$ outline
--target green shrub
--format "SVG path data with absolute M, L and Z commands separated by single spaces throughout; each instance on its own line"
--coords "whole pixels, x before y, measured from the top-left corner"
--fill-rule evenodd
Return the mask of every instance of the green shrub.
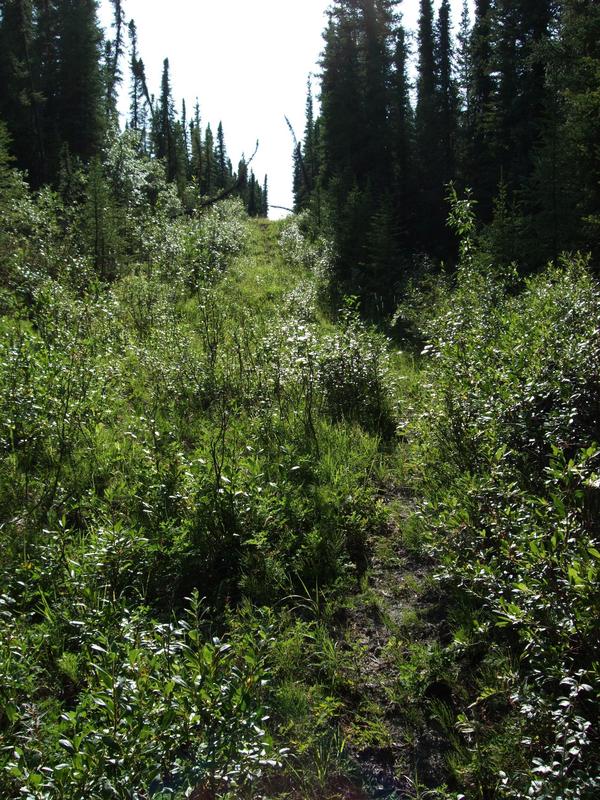
M 599 289 L 581 257 L 566 259 L 516 288 L 509 276 L 496 275 L 472 247 L 470 207 L 455 205 L 454 222 L 463 236 L 462 257 L 455 290 L 444 295 L 429 327 L 430 343 L 425 349 L 430 394 L 419 423 L 420 448 L 427 465 L 429 505 L 427 515 L 434 530 L 436 551 L 444 566 L 439 577 L 484 610 L 488 635 L 507 641 L 521 659 L 521 681 L 510 701 L 528 720 L 522 744 L 535 766 L 512 775 L 506 767 L 501 796 L 592 797 L 597 790 L 597 743 L 590 733 L 600 683 L 596 621 L 600 610 L 597 493 L 600 385 Z

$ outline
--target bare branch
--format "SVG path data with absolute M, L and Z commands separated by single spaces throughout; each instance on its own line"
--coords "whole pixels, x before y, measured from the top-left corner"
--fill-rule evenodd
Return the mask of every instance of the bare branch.
M 229 187 L 223 190 L 215 196 L 204 201 L 197 207 L 197 210 L 202 210 L 210 207 L 218 202 L 222 201 L 228 197 L 241 187 L 247 173 L 247 169 L 252 162 L 257 153 L 259 146 L 259 142 L 257 139 L 254 151 L 248 162 L 244 164 L 244 171 L 241 170 L 236 182 Z

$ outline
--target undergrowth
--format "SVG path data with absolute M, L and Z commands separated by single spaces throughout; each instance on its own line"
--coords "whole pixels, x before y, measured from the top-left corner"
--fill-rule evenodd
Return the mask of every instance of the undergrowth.
M 405 796 L 489 798 L 593 798 L 598 792 L 598 582 L 600 295 L 582 255 L 570 257 L 523 281 L 515 268 L 496 270 L 477 241 L 471 203 L 454 198 L 451 221 L 462 242 L 459 270 L 416 287 L 395 317 L 425 345 L 420 359 L 400 352 L 361 319 L 354 297 L 333 306 L 332 253 L 326 242 L 307 239 L 304 219 L 249 223 L 235 201 L 187 216 L 158 168 L 143 158 L 127 133 L 110 144 L 101 167 L 74 176 L 70 203 L 48 189 L 32 195 L 21 176 L 0 160 L 0 581 L 0 795 L 11 799 L 184 797 L 347 798 L 377 791 L 357 769 L 357 755 L 400 751 Z M 374 690 L 362 668 L 373 644 L 353 641 L 347 627 L 353 613 L 388 634 L 375 658 L 380 674 Z M 108 198 L 100 216 L 90 216 L 91 201 Z M 384 588 L 374 579 L 374 562 L 388 575 Z M 424 758 L 427 747 L 438 747 L 437 760 Z
M 423 403 L 412 428 L 415 467 L 426 492 L 421 521 L 430 532 L 441 590 L 452 598 L 453 640 L 449 647 L 460 669 L 451 704 L 437 712 L 455 749 L 449 761 L 454 782 L 470 797 L 593 798 L 598 792 L 597 698 L 600 685 L 597 620 L 599 611 L 598 572 L 600 564 L 598 514 L 600 336 L 598 328 L 600 292 L 581 255 L 568 258 L 523 282 L 514 268 L 498 274 L 475 242 L 475 223 L 469 201 L 455 198 L 451 222 L 462 238 L 461 261 L 455 281 L 437 288 L 436 305 L 422 329 L 426 338 Z
M 386 342 L 349 310 L 336 325 L 326 319 L 322 297 L 327 251 L 308 250 L 293 224 L 248 223 L 236 202 L 224 202 L 197 216 L 184 216 L 168 186 L 124 139 L 107 156 L 103 175 L 121 204 L 120 213 L 105 218 L 106 251 L 99 265 L 82 218 L 51 191 L 31 195 L 17 173 L 9 170 L 0 242 L 4 270 L 0 332 L 0 734 L 0 795 L 9 798 L 108 798 L 257 796 L 286 761 L 288 771 L 324 770 L 325 737 L 339 714 L 328 687 L 337 670 L 335 645 L 322 616 L 360 577 L 368 560 L 367 535 L 381 525 L 383 514 L 372 482 L 380 467 L 381 440 L 393 432 Z M 286 711 L 303 682 L 310 686 L 305 717 L 290 729 Z M 321 722 L 305 729 L 316 713 Z

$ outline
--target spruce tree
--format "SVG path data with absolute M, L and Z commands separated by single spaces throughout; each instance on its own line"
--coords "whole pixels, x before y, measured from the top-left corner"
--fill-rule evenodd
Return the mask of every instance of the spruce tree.
M 169 70 L 169 61 L 167 57 L 163 63 L 163 70 L 161 84 L 161 93 L 155 123 L 154 139 L 156 156 L 165 160 L 168 181 L 175 181 L 177 176 L 178 168 L 177 148 L 174 128 L 175 120 Z
M 414 164 L 414 117 L 410 99 L 410 83 L 408 75 L 408 48 L 404 29 L 400 24 L 396 31 L 396 39 L 394 51 L 394 60 L 393 85 L 391 108 L 393 183 L 393 189 L 395 208 L 395 216 L 400 245 L 405 248 L 412 248 L 415 244 L 415 216 L 414 199 L 415 187 Z
M 260 216 L 267 218 L 269 209 L 268 196 L 268 178 L 265 174 L 264 178 L 262 190 L 262 204 Z
M 225 144 L 223 127 L 221 122 L 219 122 L 217 133 L 217 138 L 215 150 L 215 164 L 216 180 L 215 185 L 216 189 L 222 189 L 226 187 L 229 179 L 226 148 Z
M 458 106 L 456 156 L 457 170 L 457 178 L 459 185 L 462 189 L 466 188 L 468 168 L 467 163 L 469 149 L 468 144 L 469 127 L 471 116 L 470 102 L 471 98 L 472 69 L 471 46 L 471 24 L 468 0 L 463 1 L 459 30 L 457 36 L 456 70 L 457 78 Z
M 546 65 L 547 85 L 552 88 L 551 101 L 546 103 L 546 115 L 540 142 L 534 150 L 534 175 L 529 190 L 529 203 L 537 202 L 534 235 L 538 242 L 546 243 L 548 257 L 556 257 L 562 249 L 591 251 L 596 270 L 600 264 L 600 126 L 600 6 L 590 0 L 566 0 L 561 5 L 557 28 L 560 46 L 549 49 Z
M 465 137 L 467 144 L 465 178 L 466 184 L 473 189 L 480 216 L 485 221 L 490 221 L 492 215 L 493 199 L 496 192 L 499 177 L 494 145 L 495 117 L 494 99 L 495 85 L 493 74 L 492 47 L 492 9 L 491 0 L 476 0 L 475 9 L 475 19 L 471 36 L 471 80 L 468 105 L 468 116 L 465 127 Z
M 294 208 L 297 212 L 309 206 L 311 193 L 315 188 L 317 177 L 317 147 L 315 139 L 315 131 L 314 108 L 310 76 L 307 81 L 307 90 L 305 112 L 305 125 L 303 142 L 296 145 L 293 154 L 293 180 Z
M 130 65 L 131 80 L 129 96 L 130 100 L 130 107 L 129 124 L 132 130 L 139 131 L 142 129 L 142 117 L 143 91 L 139 71 L 139 61 L 137 31 L 133 18 L 128 25 L 131 52 Z
M 248 168 L 244 157 L 243 155 L 238 164 L 237 177 L 237 193 L 246 207 L 247 206 L 248 200 Z
M 364 143 L 360 150 L 361 157 L 364 161 L 359 171 L 367 178 L 370 190 L 378 197 L 389 192 L 391 185 L 391 131 L 389 123 L 391 68 L 392 19 L 389 4 L 383 0 L 365 0 L 362 5 L 362 12 L 360 26 L 364 42 L 364 83 L 362 89 L 365 122 Z
M 105 127 L 104 118 L 104 95 L 100 61 L 100 47 L 102 38 L 97 21 L 95 0 L 61 0 L 58 6 L 58 60 L 59 64 L 56 118 L 60 142 L 67 145 L 71 153 L 87 162 L 99 152 Z M 52 169 L 56 175 L 59 163 L 60 146 Z
M 251 169 L 248 185 L 247 212 L 250 217 L 255 217 L 258 213 L 257 195 L 256 191 L 257 185 L 256 179 L 253 171 Z
M 337 275 L 343 285 L 351 285 L 359 268 L 364 265 L 365 232 L 369 222 L 369 213 L 365 203 L 364 176 L 366 161 L 362 152 L 365 139 L 364 99 L 362 89 L 361 70 L 364 63 L 359 45 L 359 9 L 348 0 L 337 0 L 329 14 L 329 22 L 325 34 L 325 46 L 321 63 L 322 71 L 321 96 L 322 150 L 321 182 L 326 209 L 325 218 L 334 240 L 337 253 Z
M 187 146 L 187 140 L 185 127 L 182 121 L 176 120 L 173 125 L 174 168 L 173 179 L 177 187 L 179 197 L 183 199 L 188 181 L 189 167 L 189 156 Z
M 203 178 L 203 148 L 200 112 L 198 100 L 196 100 L 194 111 L 194 118 L 190 123 L 191 157 L 191 161 L 190 168 L 192 177 L 195 181 L 200 192 Z
M 294 212 L 298 213 L 303 210 L 306 202 L 305 180 L 303 175 L 302 164 L 302 155 L 300 143 L 296 143 L 293 150 L 292 157 L 292 189 L 294 201 Z
M 110 0 L 113 10 L 113 18 L 114 40 L 106 40 L 105 61 L 106 114 L 116 121 L 117 115 L 117 104 L 118 90 L 122 80 L 122 72 L 120 68 L 120 61 L 124 52 L 124 35 L 125 21 L 122 0 Z
M 441 122 L 439 110 L 435 54 L 436 48 L 434 34 L 433 11 L 432 0 L 421 0 L 418 35 L 417 96 L 416 100 L 415 119 L 416 166 L 417 170 L 418 235 L 421 246 L 432 252 L 436 252 L 445 227 L 444 222 L 443 198 L 444 194 L 442 173 L 443 167 L 443 159 L 440 140 L 440 126 Z
M 18 166 L 28 172 L 31 181 L 36 186 L 48 179 L 48 170 L 44 116 L 44 101 L 41 78 L 42 72 L 39 56 L 35 44 L 34 23 L 31 4 L 28 0 L 3 0 L 0 4 L 0 107 L 0 116 L 5 122 L 13 142 L 13 150 Z
M 211 127 L 209 122 L 206 129 L 204 140 L 203 159 L 201 189 L 201 194 L 208 196 L 212 196 L 215 192 L 216 182 L 215 155 L 214 140 Z
M 450 5 L 449 0 L 442 0 L 439 10 L 436 31 L 437 99 L 438 97 L 439 122 L 438 126 L 441 161 L 441 180 L 444 186 L 455 177 L 456 161 L 456 142 L 458 119 L 458 91 L 453 74 L 453 49 L 450 24 Z

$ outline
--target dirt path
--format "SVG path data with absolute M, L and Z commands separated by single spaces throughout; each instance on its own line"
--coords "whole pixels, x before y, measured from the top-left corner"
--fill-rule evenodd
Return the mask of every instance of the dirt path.
M 420 788 L 440 785 L 444 777 L 443 762 L 444 740 L 422 711 L 430 700 L 446 700 L 447 687 L 432 675 L 428 663 L 428 654 L 436 649 L 444 632 L 443 616 L 433 582 L 433 564 L 410 534 L 415 503 L 408 491 L 392 488 L 385 493 L 384 501 L 390 513 L 387 525 L 369 541 L 372 557 L 365 588 L 347 615 L 345 638 L 361 656 L 357 665 L 356 714 L 348 723 L 351 755 L 357 766 L 367 798 L 415 798 Z

